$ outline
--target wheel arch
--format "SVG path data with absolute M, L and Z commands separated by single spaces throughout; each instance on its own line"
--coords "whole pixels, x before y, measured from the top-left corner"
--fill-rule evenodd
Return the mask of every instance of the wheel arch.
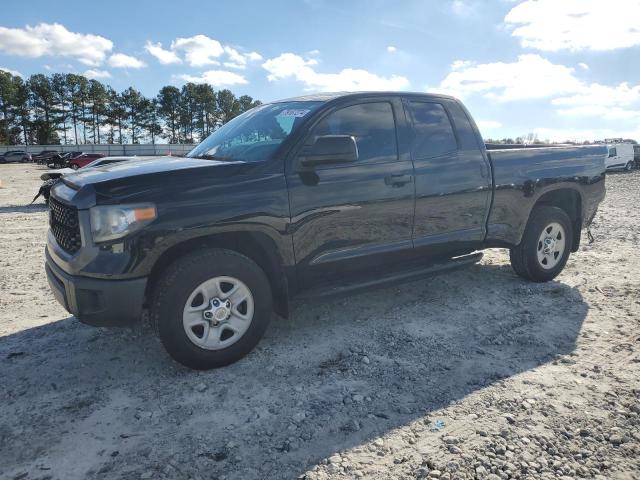
M 535 207 L 542 205 L 553 206 L 564 210 L 571 220 L 573 232 L 572 245 L 571 251 L 576 252 L 579 248 L 581 237 L 583 214 L 583 202 L 582 195 L 579 189 L 566 186 L 562 186 L 547 191 L 540 195 L 532 207 L 529 213 L 529 219 Z
M 249 231 L 241 231 L 239 232 L 228 232 L 211 234 L 185 240 L 173 245 L 164 251 L 154 263 L 150 273 L 145 294 L 146 298 L 149 298 L 162 272 L 171 264 L 179 258 L 198 249 L 211 248 L 227 249 L 244 255 L 254 261 L 266 274 L 272 289 L 274 310 L 280 315 L 286 318 L 289 312 L 288 305 L 288 283 L 282 259 L 274 240 L 264 233 Z

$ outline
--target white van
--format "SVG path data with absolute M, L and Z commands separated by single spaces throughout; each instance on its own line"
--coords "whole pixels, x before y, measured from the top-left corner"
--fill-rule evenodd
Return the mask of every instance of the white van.
M 608 145 L 608 154 L 605 163 L 607 170 L 625 170 L 629 171 L 633 168 L 634 162 L 634 145 L 629 143 L 616 143 L 614 144 Z

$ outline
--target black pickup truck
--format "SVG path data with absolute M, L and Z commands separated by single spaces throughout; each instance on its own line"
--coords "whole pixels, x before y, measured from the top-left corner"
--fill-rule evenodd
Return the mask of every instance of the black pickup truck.
M 487 151 L 472 117 L 460 102 L 449 96 L 399 93 L 316 94 L 262 105 L 225 124 L 183 158 L 168 157 L 99 167 L 87 172 L 64 176 L 51 192 L 46 271 L 54 295 L 66 309 L 84 323 L 101 326 L 130 324 L 148 310 L 166 349 L 179 363 L 201 370 L 226 365 L 243 357 L 259 342 L 274 311 L 286 317 L 291 297 L 332 294 L 389 282 L 398 282 L 477 262 L 482 248 L 508 247 L 514 272 L 531 281 L 548 281 L 556 277 L 579 246 L 582 229 L 588 226 L 605 194 L 605 146 L 529 148 Z

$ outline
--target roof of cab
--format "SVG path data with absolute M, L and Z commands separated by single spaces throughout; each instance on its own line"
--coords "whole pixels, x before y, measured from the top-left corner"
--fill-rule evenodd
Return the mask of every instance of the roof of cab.
M 361 91 L 359 92 L 332 92 L 311 94 L 303 96 L 294 97 L 275 101 L 269 103 L 276 103 L 300 101 L 315 101 L 326 102 L 338 99 L 366 97 L 374 97 L 378 96 L 383 97 L 395 96 L 414 97 L 435 98 L 454 99 L 454 97 L 448 95 L 431 93 L 417 92 L 370 91 Z

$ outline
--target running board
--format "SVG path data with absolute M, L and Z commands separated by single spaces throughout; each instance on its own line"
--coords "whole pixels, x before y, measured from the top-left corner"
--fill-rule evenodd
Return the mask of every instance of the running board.
M 367 280 L 360 282 L 354 282 L 332 287 L 325 287 L 315 288 L 302 293 L 295 298 L 297 299 L 314 298 L 319 297 L 339 295 L 383 286 L 393 283 L 409 282 L 441 273 L 447 272 L 475 264 L 481 260 L 483 253 L 476 253 L 455 257 L 443 262 L 434 263 L 428 266 L 422 268 L 393 273 L 374 280 Z

